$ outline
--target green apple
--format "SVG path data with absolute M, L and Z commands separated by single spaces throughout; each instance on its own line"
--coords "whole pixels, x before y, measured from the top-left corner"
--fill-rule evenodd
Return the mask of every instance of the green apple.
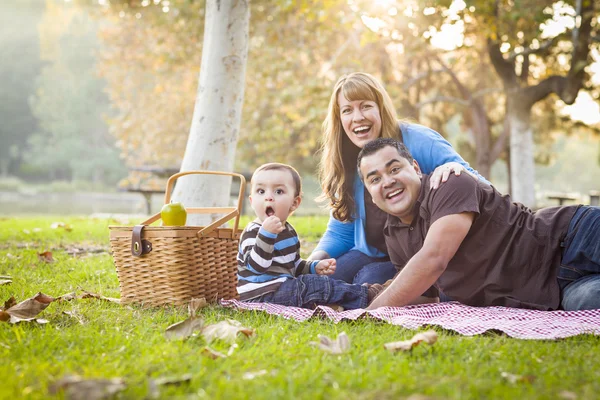
M 185 208 L 182 203 L 176 202 L 172 202 L 164 205 L 161 210 L 161 217 L 163 222 L 163 226 L 182 226 L 186 224 L 187 214 Z

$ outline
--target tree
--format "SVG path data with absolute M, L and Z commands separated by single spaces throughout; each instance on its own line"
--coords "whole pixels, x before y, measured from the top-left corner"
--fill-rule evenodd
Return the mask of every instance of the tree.
M 29 99 L 34 93 L 34 81 L 42 66 L 39 51 L 40 44 L 37 29 L 37 24 L 44 10 L 43 1 L 39 0 L 23 0 L 17 2 L 9 1 L 0 3 L 0 46 L 3 56 L 0 65 L 0 100 L 3 104 L 0 108 L 0 170 L 0 176 L 6 176 L 9 172 L 16 173 L 29 137 L 37 129 L 37 122 L 29 107 Z
M 511 181 L 513 198 L 529 206 L 535 205 L 535 179 L 533 135 L 531 121 L 531 113 L 534 105 L 553 93 L 563 102 L 569 105 L 574 103 L 580 90 L 591 84 L 586 68 L 591 62 L 590 51 L 597 36 L 598 22 L 594 0 L 576 0 L 573 8 L 567 6 L 568 2 L 554 2 L 548 7 L 540 9 L 537 1 L 523 0 L 518 3 L 498 1 L 492 7 L 474 2 L 483 19 L 490 22 L 489 41 L 489 56 L 496 72 L 502 81 L 507 100 L 507 122 L 510 132 Z M 560 18 L 571 21 L 571 26 L 553 34 L 545 34 L 542 28 Z
M 206 5 L 205 31 L 201 66 L 194 113 L 186 149 L 181 166 L 181 171 L 198 170 L 229 171 L 233 169 L 236 146 L 239 132 L 244 94 L 246 64 L 247 60 L 250 11 L 248 2 L 244 0 L 227 0 L 213 1 L 209 0 Z M 230 185 L 214 185 L 212 178 L 200 175 L 191 175 L 177 182 L 172 198 L 189 206 L 200 203 L 204 206 L 222 206 L 228 204 Z M 207 220 L 201 216 L 188 218 L 188 224 L 199 225 Z

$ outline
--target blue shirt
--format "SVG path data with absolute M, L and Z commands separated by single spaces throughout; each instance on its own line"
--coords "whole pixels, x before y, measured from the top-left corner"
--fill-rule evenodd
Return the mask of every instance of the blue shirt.
M 331 216 L 326 230 L 315 250 L 322 250 L 328 253 L 330 257 L 337 258 L 351 250 L 357 250 L 371 257 L 383 257 L 387 255 L 367 244 L 365 229 L 366 214 L 364 200 L 365 187 L 359 176 L 355 173 L 354 192 L 354 198 L 356 206 L 354 220 L 347 222 L 341 222 Z M 479 179 L 489 184 L 489 182 L 473 169 L 468 164 L 439 133 L 427 127 L 416 124 L 400 124 L 403 142 L 419 165 L 421 170 L 425 174 L 431 174 L 437 167 L 450 162 L 456 162 L 462 164 L 469 171 L 477 175 Z

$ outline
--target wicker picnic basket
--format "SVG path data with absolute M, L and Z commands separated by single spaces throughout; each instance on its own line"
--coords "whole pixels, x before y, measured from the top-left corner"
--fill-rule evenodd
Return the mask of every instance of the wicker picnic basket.
M 111 249 L 120 285 L 121 304 L 138 303 L 153 305 L 179 305 L 187 303 L 190 299 L 203 297 L 209 302 L 215 302 L 222 298 L 231 299 L 237 297 L 236 286 L 237 256 L 240 233 L 238 227 L 246 181 L 243 175 L 234 173 L 211 171 L 187 171 L 172 175 L 168 180 L 164 197 L 165 204 L 169 204 L 172 188 L 177 178 L 191 174 L 204 174 L 232 176 L 241 179 L 237 207 L 186 208 L 187 214 L 196 213 L 208 214 L 226 213 L 207 227 L 181 226 L 147 226 L 160 219 L 160 212 L 138 225 L 134 226 L 109 226 Z M 232 228 L 220 228 L 222 224 L 235 218 Z

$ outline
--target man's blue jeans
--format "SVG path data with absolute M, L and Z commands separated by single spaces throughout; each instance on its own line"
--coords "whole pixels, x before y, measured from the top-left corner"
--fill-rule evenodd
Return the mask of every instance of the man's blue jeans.
M 257 299 L 248 300 L 252 302 L 267 302 L 287 306 L 291 306 L 309 308 L 313 308 L 318 305 L 335 304 L 339 304 L 346 310 L 364 308 L 368 307 L 368 290 L 366 286 L 354 285 L 326 276 L 313 274 L 305 274 L 293 279 L 289 279 L 280 286 L 277 291 L 265 294 Z
M 561 264 L 558 274 L 558 280 L 561 291 L 561 307 L 566 310 L 600 309 L 600 207 L 582 206 L 576 212 L 570 223 L 568 232 L 562 244 L 564 248 Z
M 361 285 L 365 283 L 376 283 L 383 284 L 388 280 L 393 278 L 397 272 L 391 261 L 386 258 L 378 258 L 370 257 L 357 250 L 352 250 L 337 258 L 336 263 L 336 272 L 330 277 L 349 283 Z

